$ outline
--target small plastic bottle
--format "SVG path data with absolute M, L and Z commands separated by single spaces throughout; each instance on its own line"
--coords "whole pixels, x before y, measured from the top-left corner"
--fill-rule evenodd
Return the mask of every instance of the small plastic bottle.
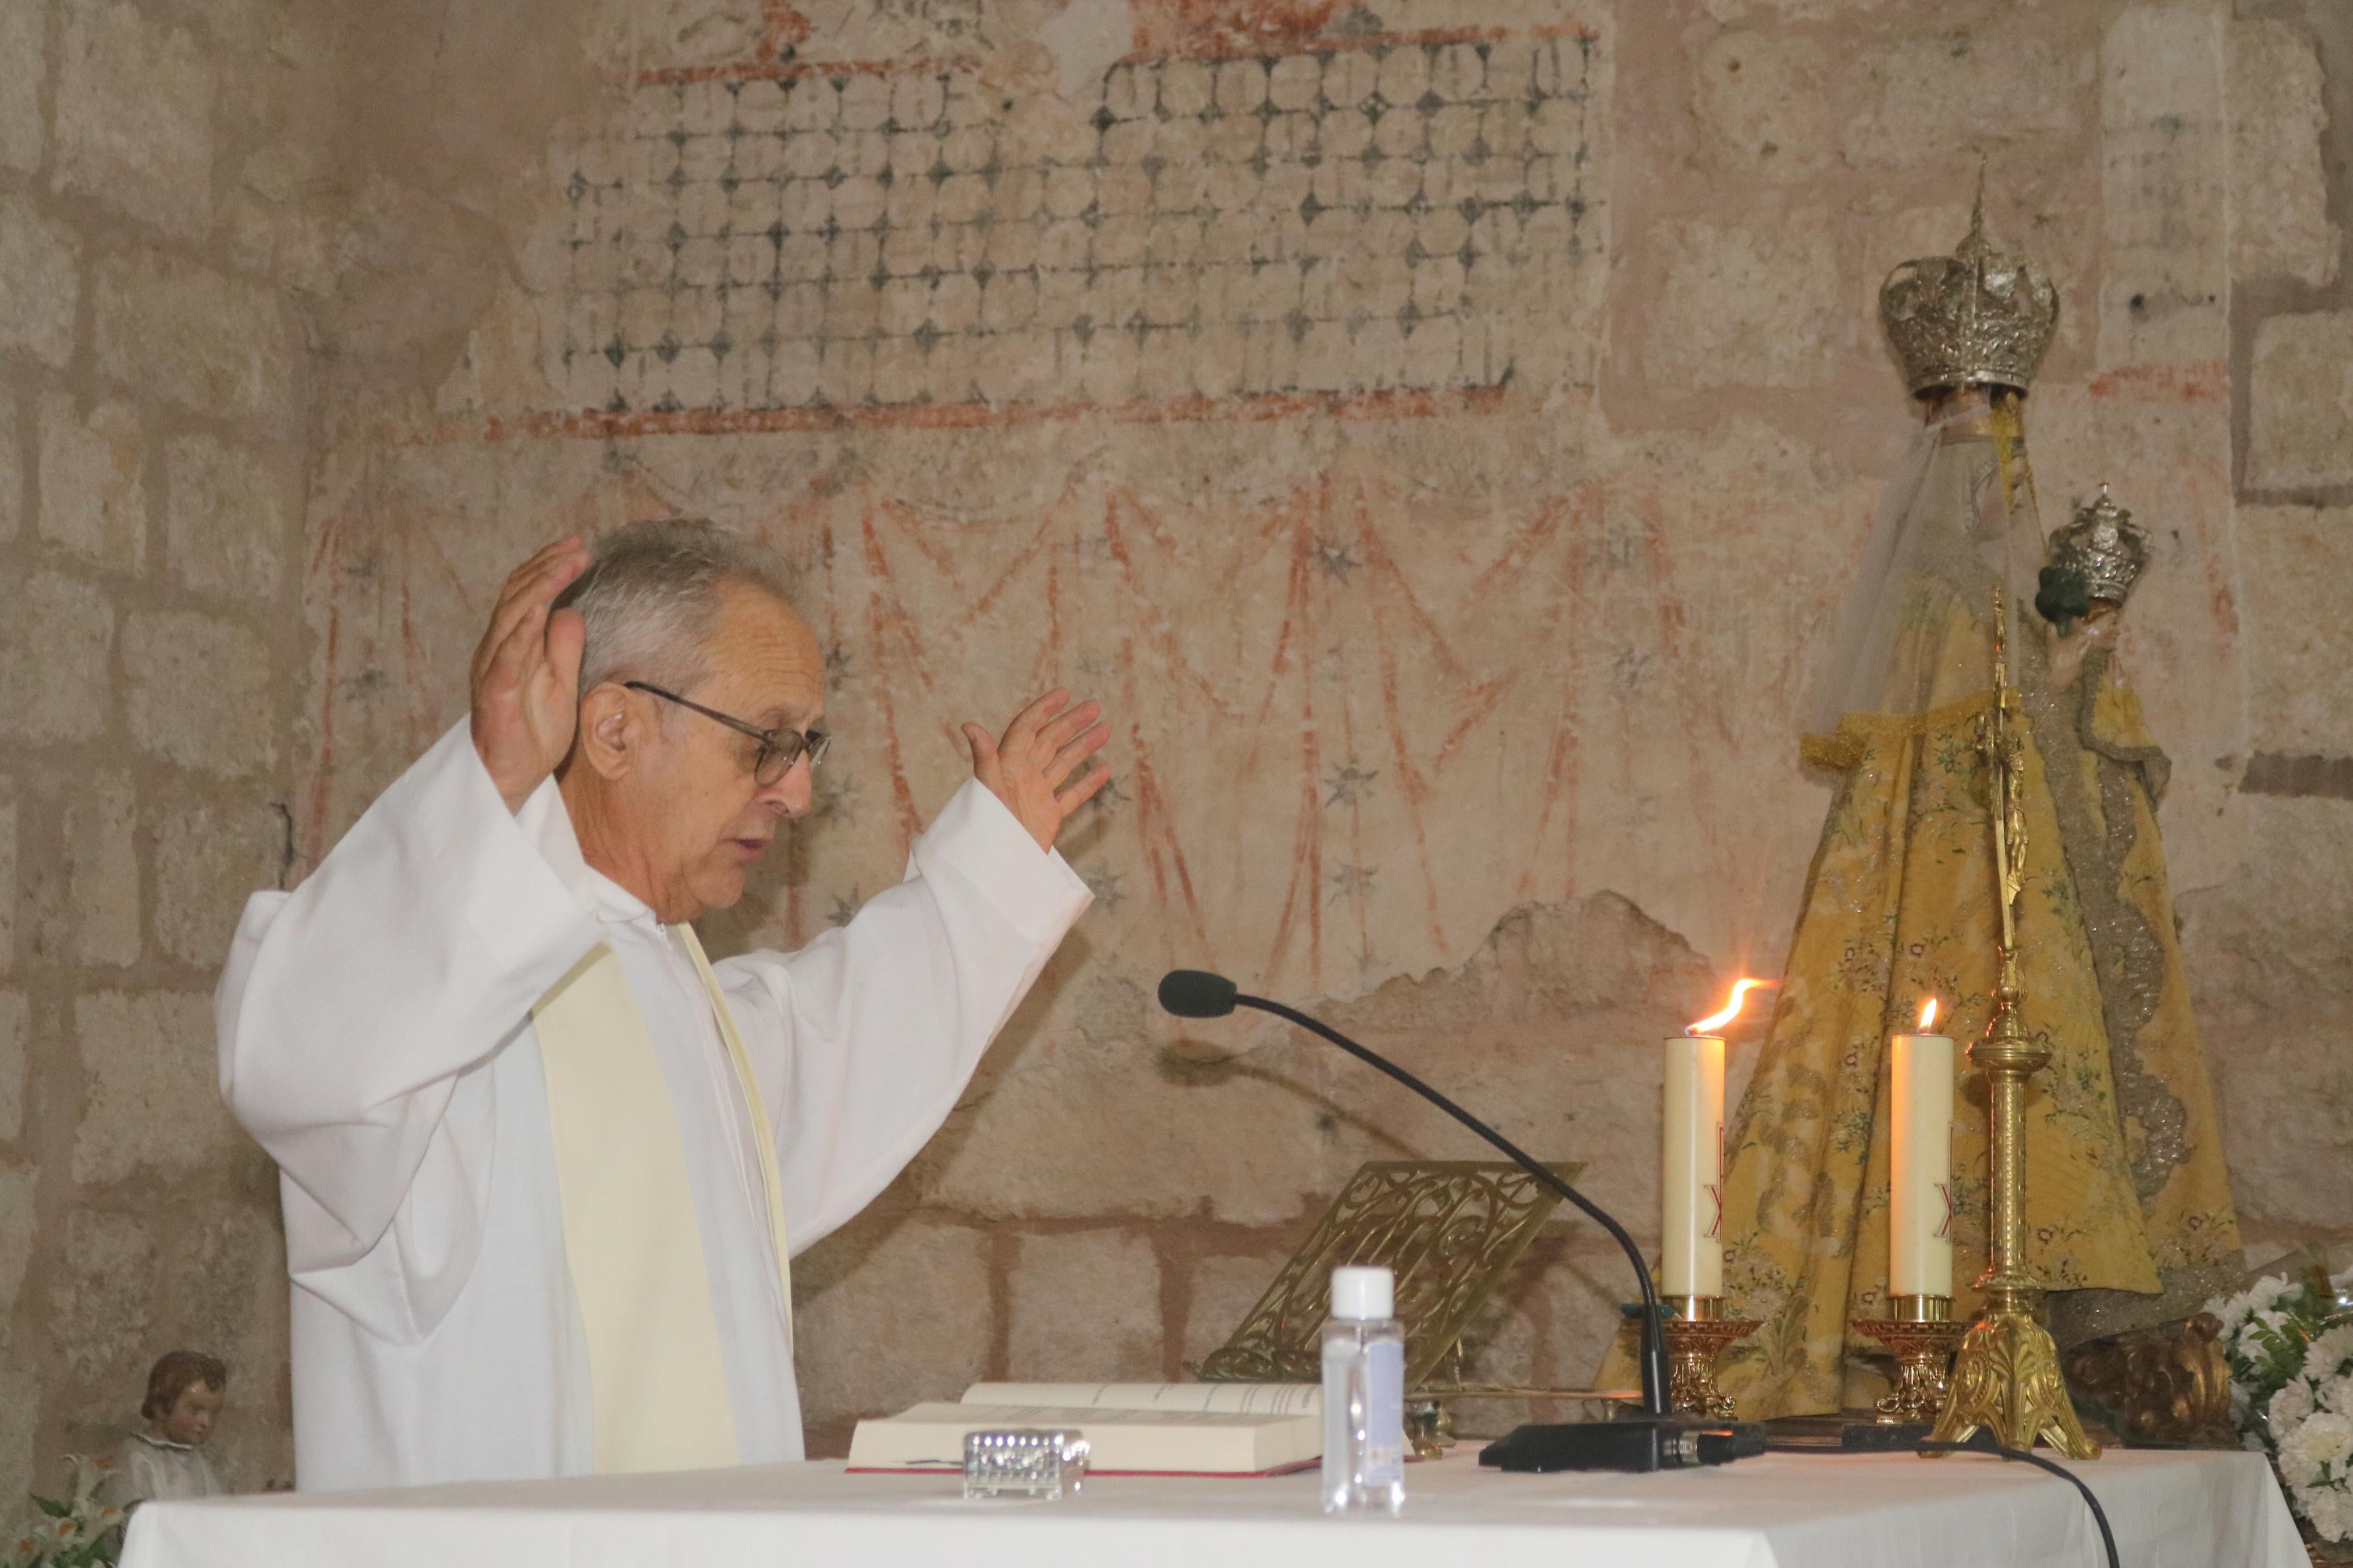
M 1325 1512 L 1400 1510 L 1404 1499 L 1404 1335 L 1394 1315 L 1394 1279 L 1387 1267 L 1344 1267 L 1334 1269 L 1331 1289 L 1331 1313 L 1323 1331 L 1321 1352 L 1324 1441 L 1322 1460 L 1322 1504 Z

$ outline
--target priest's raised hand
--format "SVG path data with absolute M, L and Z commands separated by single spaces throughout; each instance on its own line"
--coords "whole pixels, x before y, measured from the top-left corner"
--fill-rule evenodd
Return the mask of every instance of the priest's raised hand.
M 390 786 L 296 891 L 257 893 L 242 919 L 216 1000 L 223 1087 L 233 1110 L 279 1163 L 292 1294 L 297 1483 L 306 1489 L 699 1467 L 799 1457 L 787 1258 L 852 1215 L 885 1186 L 942 1121 L 986 1048 L 1090 898 L 1051 844 L 1062 823 L 1105 783 L 1098 707 L 1054 691 L 1027 706 L 998 738 L 967 725 L 975 773 L 911 847 L 907 876 L 801 950 L 709 960 L 688 921 L 735 901 L 782 818 L 807 811 L 825 755 L 823 658 L 767 551 L 709 525 L 665 521 L 550 545 L 507 580 L 472 666 L 470 711 Z
M 495 605 L 489 626 L 472 658 L 470 733 L 475 748 L 510 810 L 516 810 L 569 753 L 575 735 L 586 624 L 577 609 L 554 610 L 554 600 L 587 569 L 591 556 L 576 534 L 540 550 L 509 576 Z

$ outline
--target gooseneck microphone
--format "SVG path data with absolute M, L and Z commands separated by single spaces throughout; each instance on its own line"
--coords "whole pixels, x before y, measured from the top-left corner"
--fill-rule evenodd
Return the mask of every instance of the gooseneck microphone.
M 1642 1306 L 1640 1363 L 1644 1410 L 1651 1417 L 1667 1419 L 1667 1383 L 1660 1307 L 1646 1262 L 1630 1236 L 1611 1215 L 1580 1194 L 1567 1181 L 1416 1076 L 1306 1014 L 1270 1000 L 1240 993 L 1233 980 L 1212 973 L 1190 970 L 1169 971 L 1158 986 L 1158 1000 L 1166 1011 L 1181 1017 L 1208 1018 L 1228 1016 L 1239 1006 L 1250 1007 L 1282 1018 L 1324 1039 L 1411 1089 L 1513 1160 L 1536 1180 L 1589 1216 L 1618 1242 L 1630 1263 L 1640 1289 Z M 1651 1468 L 1609 1465 L 1600 1468 Z

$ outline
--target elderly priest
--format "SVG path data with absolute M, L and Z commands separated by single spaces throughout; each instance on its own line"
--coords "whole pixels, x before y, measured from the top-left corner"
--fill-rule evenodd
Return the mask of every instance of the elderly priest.
M 1025 708 L 999 739 L 967 723 L 974 774 L 913 847 L 906 879 L 804 950 L 708 961 L 690 922 L 735 900 L 782 818 L 807 811 L 822 753 L 823 659 L 769 552 L 713 527 L 676 522 L 629 526 L 590 551 L 575 539 L 542 550 L 507 580 L 472 665 L 472 710 L 382 795 L 295 893 L 259 893 L 245 912 L 217 998 L 223 1088 L 235 1112 L 280 1164 L 290 1277 L 297 1475 L 306 1489 L 719 1466 L 800 1457 L 787 1258 L 851 1216 L 886 1185 L 942 1121 L 983 1052 L 1090 898 L 1052 847 L 1062 822 L 1106 782 L 1097 708 L 1053 692 Z

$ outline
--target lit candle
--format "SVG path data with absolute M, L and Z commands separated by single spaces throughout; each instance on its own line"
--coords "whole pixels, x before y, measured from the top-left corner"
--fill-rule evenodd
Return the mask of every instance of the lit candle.
M 1730 1004 L 1722 1013 L 1691 1025 L 1682 1036 L 1666 1038 L 1662 1187 L 1663 1206 L 1662 1278 L 1665 1296 L 1719 1297 L 1723 1289 L 1721 1231 L 1721 1152 L 1725 1089 L 1725 1040 L 1711 1032 L 1736 1017 L 1746 990 L 1764 983 L 1744 978 L 1736 984 Z
M 1892 1041 L 1890 1245 L 1890 1290 L 1893 1295 L 1951 1297 L 1953 1289 L 1950 1149 L 1955 1085 L 1955 1048 L 1952 1037 L 1930 1033 L 1938 1005 L 1932 997 L 1923 1008 L 1917 1034 L 1897 1034 Z

